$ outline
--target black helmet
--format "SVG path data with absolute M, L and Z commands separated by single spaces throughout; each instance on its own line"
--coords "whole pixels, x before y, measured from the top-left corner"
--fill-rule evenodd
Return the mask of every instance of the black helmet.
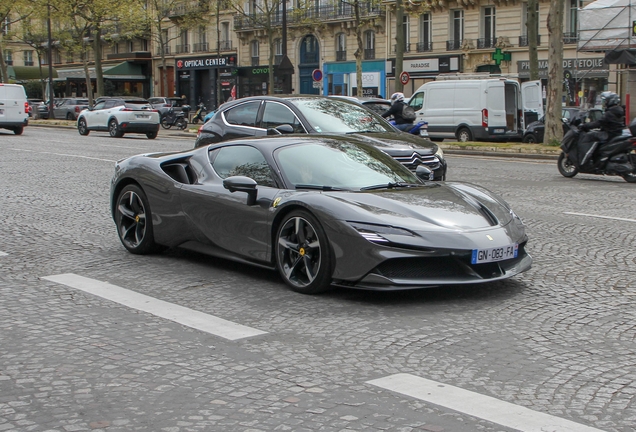
M 620 97 L 615 93 L 610 91 L 606 91 L 602 93 L 601 94 L 602 108 L 607 109 L 613 106 L 621 104 L 620 103 Z

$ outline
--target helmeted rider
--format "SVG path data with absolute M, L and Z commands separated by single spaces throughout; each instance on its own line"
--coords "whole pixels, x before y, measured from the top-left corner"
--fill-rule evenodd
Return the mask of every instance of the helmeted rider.
M 613 138 L 620 136 L 625 127 L 625 110 L 620 104 L 620 97 L 615 93 L 610 91 L 606 91 L 601 94 L 602 107 L 605 111 L 599 120 L 582 124 L 579 129 L 587 132 L 591 129 L 600 128 L 601 132 L 590 132 L 582 142 L 598 142 L 598 146 L 594 152 L 594 165 L 598 168 L 603 168 L 612 151 L 612 146 L 607 146 L 608 142 Z
M 625 112 L 623 108 L 620 104 L 620 97 L 615 93 L 610 91 L 606 91 L 601 94 L 602 107 L 604 110 L 603 116 L 598 120 L 593 122 L 585 123 L 580 127 L 581 130 L 588 131 L 591 129 L 599 128 L 608 134 L 606 141 L 621 135 L 623 130 L 625 127 Z
M 400 92 L 396 92 L 392 94 L 391 99 L 391 107 L 382 114 L 382 117 L 387 118 L 393 116 L 397 128 L 404 131 L 409 129 L 409 125 L 413 125 L 413 120 L 404 119 L 402 115 L 403 109 L 406 104 L 404 101 L 404 94 Z

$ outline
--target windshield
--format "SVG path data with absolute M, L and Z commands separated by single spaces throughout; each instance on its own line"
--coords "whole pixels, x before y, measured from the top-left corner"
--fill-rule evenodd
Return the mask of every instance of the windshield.
M 421 184 L 420 180 L 411 172 L 382 151 L 372 146 L 360 145 L 346 141 L 334 139 L 321 142 L 294 145 L 279 149 L 275 154 L 275 158 L 288 186 L 292 188 L 302 188 L 298 186 L 315 186 L 336 189 L 358 190 L 374 186 L 395 183 L 402 183 Z
M 297 98 L 289 100 L 295 104 L 315 130 L 320 133 L 343 133 L 366 132 L 395 132 L 395 130 L 380 116 L 363 107 L 363 106 L 334 98 Z

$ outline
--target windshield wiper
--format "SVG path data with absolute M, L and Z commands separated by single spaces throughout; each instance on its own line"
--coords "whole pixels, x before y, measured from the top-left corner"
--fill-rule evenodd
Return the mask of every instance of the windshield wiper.
M 332 191 L 343 191 L 348 189 L 341 188 L 332 186 L 322 185 L 300 184 L 298 184 L 294 187 L 297 189 L 309 189 L 313 190 Z
M 360 190 L 365 190 L 386 189 L 400 188 L 415 187 L 419 187 L 424 185 L 416 183 L 398 182 L 388 182 L 390 183 L 368 186 L 360 188 Z

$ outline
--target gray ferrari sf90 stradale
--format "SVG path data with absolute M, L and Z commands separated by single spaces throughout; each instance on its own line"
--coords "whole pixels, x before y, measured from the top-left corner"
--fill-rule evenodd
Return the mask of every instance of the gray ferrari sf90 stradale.
M 444 285 L 482 283 L 511 277 L 530 268 L 533 260 L 526 251 L 527 236 L 523 222 L 502 199 L 481 187 L 464 183 L 430 181 L 433 173 L 422 165 L 415 174 L 376 147 L 350 136 L 297 136 L 289 135 L 228 141 L 177 153 L 149 154 L 134 156 L 117 163 L 111 187 L 112 214 L 123 246 L 134 254 L 154 253 L 169 247 L 180 247 L 215 256 L 279 270 L 282 279 L 294 290 L 303 293 L 317 293 L 334 286 L 381 290 L 409 289 Z

